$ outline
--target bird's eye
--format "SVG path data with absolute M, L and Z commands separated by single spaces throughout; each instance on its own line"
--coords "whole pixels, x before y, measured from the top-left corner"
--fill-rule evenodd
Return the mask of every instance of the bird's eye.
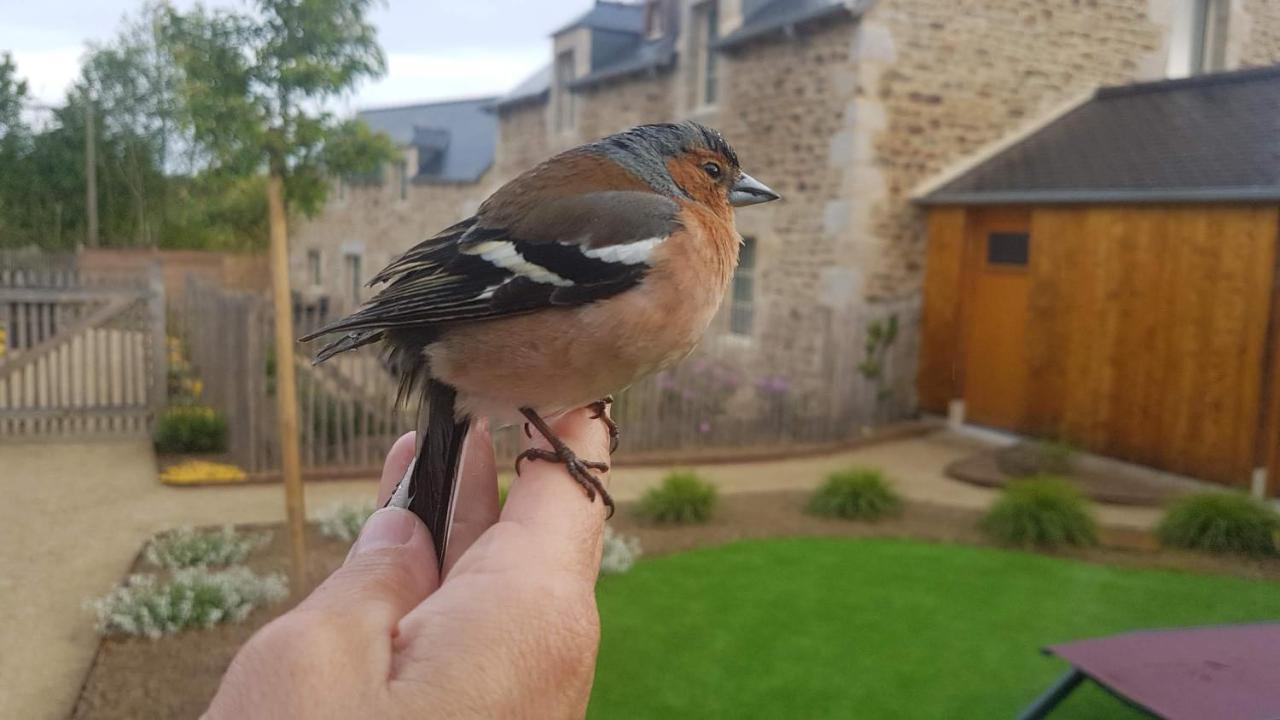
M 704 171 L 713 179 L 718 180 L 722 175 L 722 169 L 719 164 L 712 162 L 708 162 L 703 165 Z

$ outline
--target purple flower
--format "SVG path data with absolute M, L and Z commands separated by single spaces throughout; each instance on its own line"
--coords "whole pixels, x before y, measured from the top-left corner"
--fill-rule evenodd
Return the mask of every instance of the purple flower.
M 711 424 L 708 420 L 703 420 L 698 424 L 698 429 L 701 434 L 705 434 L 711 432 Z

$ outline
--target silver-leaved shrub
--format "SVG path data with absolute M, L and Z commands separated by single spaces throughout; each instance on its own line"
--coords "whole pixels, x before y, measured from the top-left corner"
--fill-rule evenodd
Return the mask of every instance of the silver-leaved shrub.
M 138 636 L 154 639 L 191 628 L 209 628 L 221 623 L 242 621 L 253 609 L 283 600 L 288 594 L 287 582 L 281 573 L 259 576 L 243 566 L 222 571 L 211 571 L 203 566 L 177 570 L 167 580 L 151 575 L 133 575 L 122 585 L 103 597 L 87 604 L 97 615 L 98 630 L 104 634 Z

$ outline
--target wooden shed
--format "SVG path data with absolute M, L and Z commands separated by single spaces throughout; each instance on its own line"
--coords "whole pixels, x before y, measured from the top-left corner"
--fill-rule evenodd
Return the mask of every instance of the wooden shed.
M 916 199 L 926 207 L 928 242 L 918 391 L 921 408 L 983 426 L 1067 441 L 1090 451 L 1271 495 L 1280 490 L 1280 169 L 1280 71 L 1277 67 L 1102 89 L 1089 99 Z

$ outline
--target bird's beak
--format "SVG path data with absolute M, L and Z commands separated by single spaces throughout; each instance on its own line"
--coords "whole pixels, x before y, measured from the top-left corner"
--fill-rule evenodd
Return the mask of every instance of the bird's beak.
M 735 207 L 743 207 L 777 200 L 781 197 L 767 186 L 745 173 L 741 173 L 738 179 L 730 189 L 729 198 L 730 204 Z

